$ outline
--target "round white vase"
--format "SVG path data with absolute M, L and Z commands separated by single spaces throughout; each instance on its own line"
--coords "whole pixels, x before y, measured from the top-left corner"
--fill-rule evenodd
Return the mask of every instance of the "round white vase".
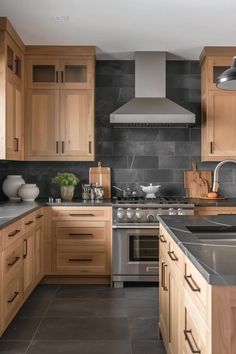
M 36 184 L 23 184 L 20 188 L 18 192 L 19 195 L 23 201 L 30 202 L 34 201 L 38 196 L 39 194 L 39 189 Z
M 21 198 L 19 197 L 18 192 L 22 184 L 25 184 L 25 180 L 23 179 L 21 175 L 8 175 L 6 179 L 4 181 L 2 187 L 2 189 L 5 195 L 12 201 L 20 201 Z

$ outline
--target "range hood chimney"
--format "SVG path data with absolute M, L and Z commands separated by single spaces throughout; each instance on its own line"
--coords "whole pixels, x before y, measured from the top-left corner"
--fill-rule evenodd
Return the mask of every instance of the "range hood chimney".
M 185 127 L 195 123 L 195 115 L 179 105 L 166 98 L 166 52 L 135 52 L 135 98 L 133 99 L 110 114 L 110 123 L 115 127 Z

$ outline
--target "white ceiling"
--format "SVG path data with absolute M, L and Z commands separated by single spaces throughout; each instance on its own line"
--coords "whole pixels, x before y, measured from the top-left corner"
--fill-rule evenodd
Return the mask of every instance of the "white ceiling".
M 26 44 L 89 45 L 97 45 L 97 57 L 102 59 L 116 58 L 120 59 L 132 57 L 134 51 L 141 50 L 155 50 L 166 51 L 177 57 L 187 59 L 198 59 L 200 53 L 203 46 L 212 45 L 236 45 L 235 31 L 236 27 L 235 15 L 236 11 L 236 2 L 231 0 L 108 0 L 0 0 L 0 16 L 7 16 Z M 55 16 L 69 16 L 69 21 L 62 23 L 55 20 Z

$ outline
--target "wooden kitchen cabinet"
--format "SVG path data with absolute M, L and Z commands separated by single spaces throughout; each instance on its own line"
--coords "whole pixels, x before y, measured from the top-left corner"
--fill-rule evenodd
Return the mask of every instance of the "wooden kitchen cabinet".
M 220 161 L 226 159 L 236 159 L 236 139 L 235 141 L 236 127 L 235 115 L 236 113 L 236 93 L 233 91 L 227 91 L 221 90 L 216 87 L 216 78 L 224 71 L 231 66 L 233 56 L 236 56 L 236 47 L 205 47 L 200 57 L 201 67 L 201 84 L 202 106 L 202 140 L 201 149 L 202 161 Z
M 20 39 L 12 27 L 8 20 L 4 18 L 0 18 L 0 98 L 0 122 L 1 126 L 0 135 L 0 159 L 17 160 L 24 160 L 24 87 L 24 46 Z
M 111 275 L 111 217 L 112 213 L 110 207 L 72 207 L 55 207 L 52 211 L 52 254 L 53 262 L 52 271 L 54 275 L 69 275 L 92 276 L 102 276 L 109 279 Z
M 26 160 L 47 160 L 70 161 L 79 161 L 94 160 L 94 100 L 95 54 L 94 47 L 45 47 L 31 46 L 26 48 L 26 56 L 27 95 L 26 156 Z

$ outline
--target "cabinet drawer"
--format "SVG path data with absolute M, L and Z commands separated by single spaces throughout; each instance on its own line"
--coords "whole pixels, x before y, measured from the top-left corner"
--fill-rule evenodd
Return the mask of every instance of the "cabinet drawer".
M 22 272 L 18 271 L 12 279 L 5 285 L 4 284 L 3 297 L 3 317 L 4 327 L 8 325 L 11 320 L 15 315 L 18 310 L 22 300 Z
M 21 271 L 22 270 L 23 258 L 23 244 L 21 239 L 17 241 L 16 241 L 14 245 L 10 247 L 3 251 L 3 277 L 4 281 L 8 281 L 10 279 L 14 278 L 16 273 L 20 270 Z
M 181 271 L 182 273 L 184 270 L 184 258 L 185 258 L 184 254 L 177 244 L 172 240 L 170 240 L 169 244 L 169 248 L 167 252 L 170 262 L 177 265 Z
M 23 226 L 24 232 L 26 232 L 30 230 L 34 227 L 36 222 L 35 217 L 35 213 L 31 213 L 29 214 L 23 218 Z
M 3 233 L 4 247 L 5 249 L 7 247 L 16 241 L 22 234 L 23 230 L 22 219 L 18 221 L 17 221 L 3 229 Z
M 107 256 L 105 252 L 98 253 L 94 252 L 82 253 L 76 252 L 72 253 L 57 253 L 57 260 L 56 271 L 63 274 L 85 274 L 83 275 L 90 274 L 99 274 L 103 275 L 108 273 L 108 265 Z
M 57 207 L 52 207 L 52 219 L 55 220 L 79 221 L 91 221 L 110 220 L 111 218 L 111 208 L 103 208 L 99 207 L 87 208 L 82 207 L 80 208 L 76 208 L 76 207 L 68 209 L 69 208 Z
M 185 257 L 184 274 L 184 288 L 198 308 L 201 315 L 208 325 L 210 320 L 211 317 L 209 313 L 211 306 L 211 287 L 205 280 L 192 263 Z
M 70 241 L 69 242 L 72 244 L 81 244 L 81 245 L 85 244 L 87 245 L 95 243 L 97 241 L 102 242 L 100 241 L 105 241 L 105 232 L 104 227 L 73 227 L 69 228 L 57 228 L 57 242 L 58 244 Z
M 181 334 L 182 342 L 183 353 L 190 354 L 192 353 L 209 354 L 211 353 L 211 339 L 209 330 L 202 319 L 199 315 L 199 311 L 192 302 L 187 293 L 184 291 L 184 320 L 183 324 L 184 326 Z

